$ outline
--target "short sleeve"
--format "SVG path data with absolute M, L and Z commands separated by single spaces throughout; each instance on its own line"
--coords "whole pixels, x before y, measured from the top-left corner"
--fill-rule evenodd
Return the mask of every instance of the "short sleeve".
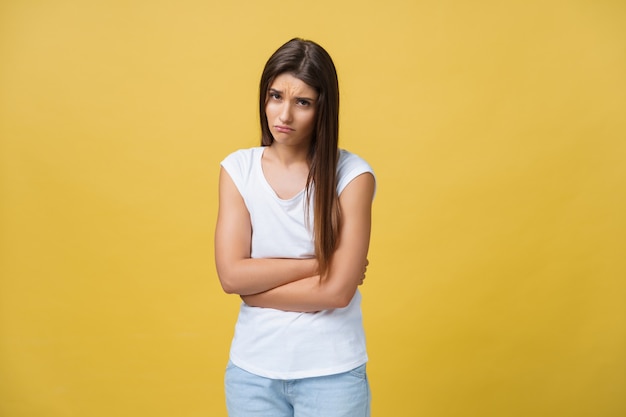
M 339 161 L 337 171 L 337 194 L 340 195 L 341 193 L 350 182 L 358 176 L 364 173 L 369 173 L 373 175 L 376 180 L 376 178 L 373 169 L 365 160 L 357 155 L 344 150 L 340 150 Z
M 253 165 L 254 154 L 253 149 L 242 149 L 232 153 L 222 160 L 220 164 L 230 176 L 242 196 L 244 196 L 247 183 L 250 177 L 250 175 Z

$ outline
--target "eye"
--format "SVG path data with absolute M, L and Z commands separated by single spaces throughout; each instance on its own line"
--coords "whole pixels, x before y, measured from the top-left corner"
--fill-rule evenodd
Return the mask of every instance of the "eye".
M 276 100 L 280 100 L 281 98 L 280 94 L 276 92 L 270 91 L 268 94 L 270 98 Z
M 310 106 L 311 104 L 312 103 L 308 100 L 304 99 L 297 99 L 297 104 L 303 106 Z

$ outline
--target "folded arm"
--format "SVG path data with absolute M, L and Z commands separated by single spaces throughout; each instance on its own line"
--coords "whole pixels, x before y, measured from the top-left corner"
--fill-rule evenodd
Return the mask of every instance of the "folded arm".
M 313 312 L 327 309 L 347 307 L 363 279 L 364 270 L 367 264 L 367 254 L 369 246 L 371 227 L 371 213 L 375 182 L 373 175 L 366 173 L 357 177 L 346 186 L 339 198 L 342 220 L 337 247 L 332 257 L 327 273 L 323 276 L 314 276 L 287 283 L 257 294 L 242 295 L 242 299 L 250 306 L 273 308 L 288 311 Z
M 251 243 L 252 229 L 249 213 L 241 196 L 233 181 L 223 167 L 220 172 L 219 189 L 219 206 L 218 217 L 215 234 L 215 257 L 218 276 L 225 292 L 243 295 L 260 293 L 279 286 L 317 274 L 318 265 L 315 259 L 266 258 L 260 259 L 251 258 Z

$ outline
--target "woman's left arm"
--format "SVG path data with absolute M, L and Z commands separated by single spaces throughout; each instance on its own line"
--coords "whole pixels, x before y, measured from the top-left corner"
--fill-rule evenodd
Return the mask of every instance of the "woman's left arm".
M 283 285 L 261 293 L 241 296 L 245 303 L 251 306 L 272 308 L 287 311 L 312 312 L 329 309 L 346 307 L 352 299 L 358 286 L 362 283 L 367 260 L 371 228 L 372 203 L 376 181 L 371 173 L 364 173 L 352 180 L 344 189 L 339 197 L 339 203 L 342 217 L 337 246 L 325 275 L 306 278 Z

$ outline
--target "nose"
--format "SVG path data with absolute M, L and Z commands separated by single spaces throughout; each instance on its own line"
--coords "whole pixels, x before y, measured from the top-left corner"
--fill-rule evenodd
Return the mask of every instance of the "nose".
M 286 101 L 282 105 L 281 110 L 279 116 L 281 123 L 290 123 L 292 120 L 292 111 L 290 103 Z

